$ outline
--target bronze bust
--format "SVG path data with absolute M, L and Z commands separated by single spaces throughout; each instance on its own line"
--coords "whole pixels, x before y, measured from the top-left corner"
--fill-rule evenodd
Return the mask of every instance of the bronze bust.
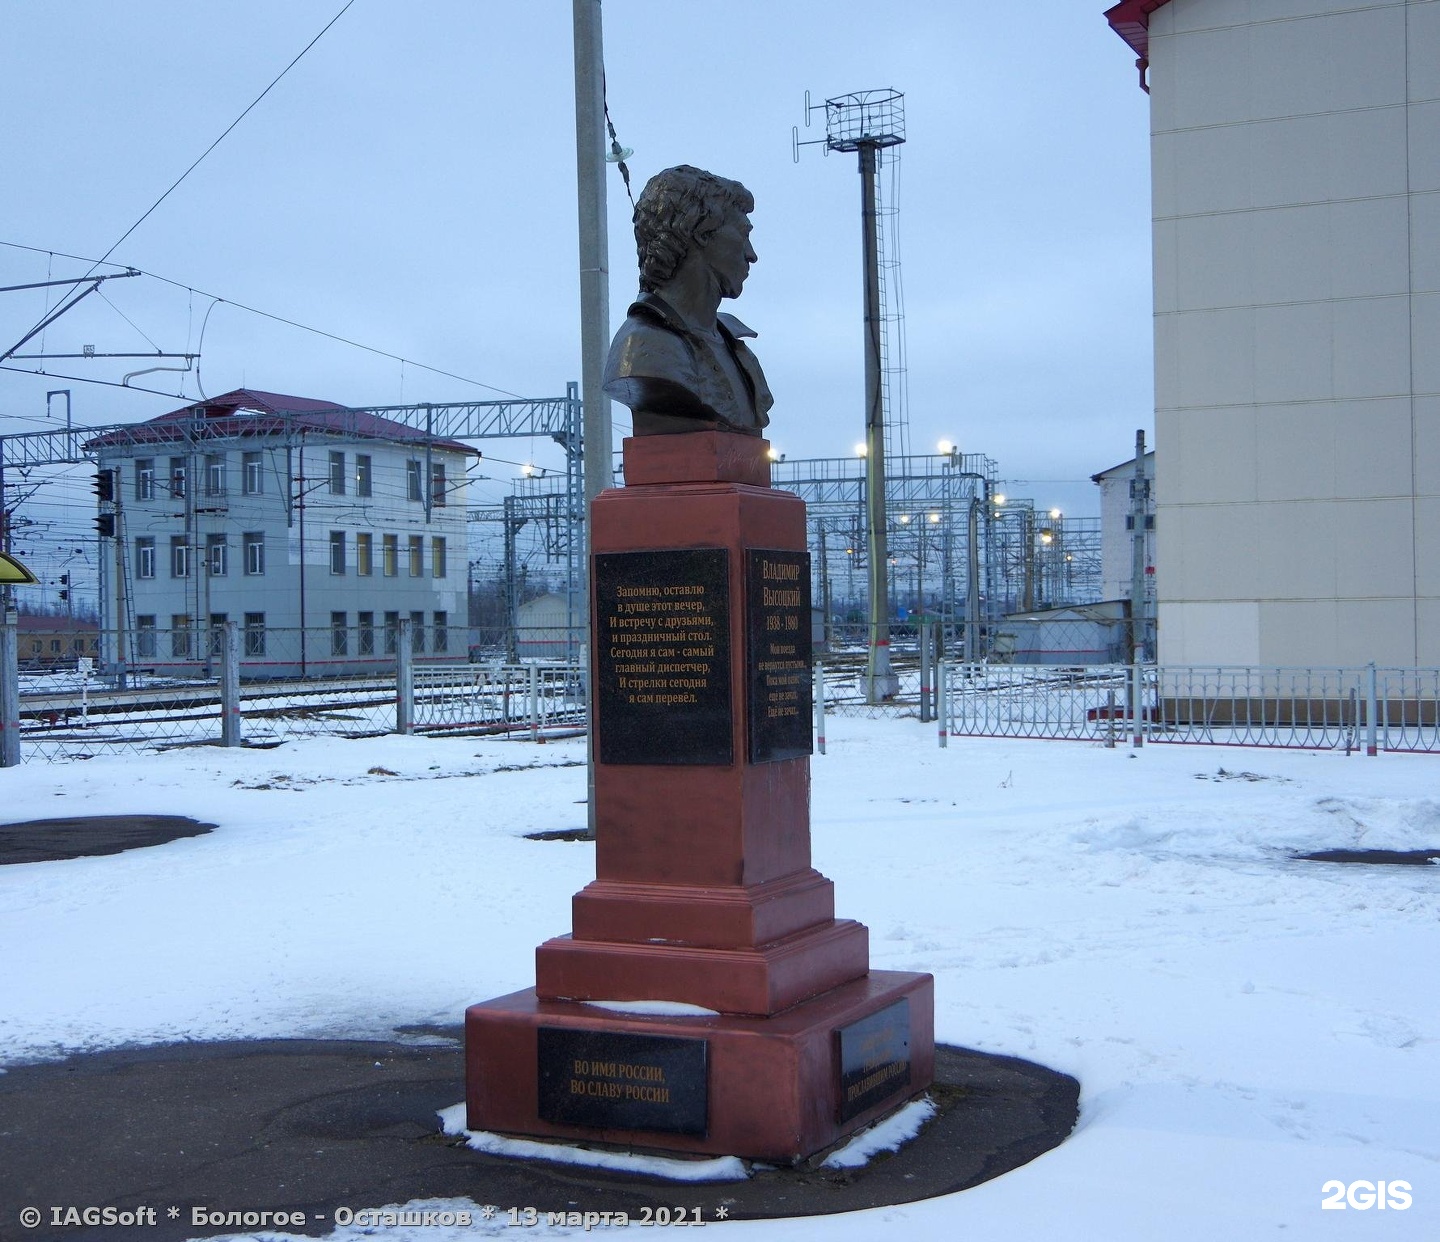
M 717 312 L 721 298 L 737 298 L 756 256 L 749 239 L 754 198 L 741 184 L 684 164 L 658 173 L 645 185 L 634 212 L 641 291 L 612 343 L 604 373 L 604 391 L 632 410 L 635 436 L 717 429 L 759 436 L 774 402 L 757 359 L 744 341 L 757 335 L 733 315 Z

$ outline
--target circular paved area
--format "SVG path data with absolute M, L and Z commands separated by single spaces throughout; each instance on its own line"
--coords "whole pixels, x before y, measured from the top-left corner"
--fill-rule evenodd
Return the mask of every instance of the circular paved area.
M 900 1152 L 847 1172 L 805 1167 L 757 1171 L 745 1181 L 696 1185 L 581 1167 L 487 1156 L 439 1133 L 436 1111 L 463 1099 L 463 1062 L 458 1029 L 417 1032 L 438 1041 L 430 1044 L 323 1041 L 269 1041 L 171 1045 L 80 1055 L 66 1061 L 13 1068 L 0 1076 L 0 1239 L 114 1240 L 124 1229 L 48 1226 L 51 1205 L 156 1206 L 157 1225 L 134 1233 L 161 1242 L 236 1230 L 191 1226 L 191 1208 L 203 1205 L 213 1211 L 305 1210 L 310 1220 L 301 1232 L 328 1233 L 337 1207 L 375 1207 L 422 1198 L 468 1197 L 478 1203 L 552 1211 L 624 1211 L 636 1218 L 644 1207 L 698 1207 L 708 1222 L 722 1206 L 731 1219 L 825 1214 L 905 1202 L 958 1191 L 1012 1170 L 1065 1140 L 1077 1117 L 1078 1083 L 1033 1063 L 944 1046 L 937 1048 L 936 1117 Z M 20 1226 L 20 1210 L 39 1206 L 48 1227 L 30 1232 Z
M 0 865 L 59 860 L 119 853 L 126 850 L 158 845 L 180 838 L 202 835 L 216 826 L 180 816 L 150 815 L 114 815 L 33 820 L 0 825 Z

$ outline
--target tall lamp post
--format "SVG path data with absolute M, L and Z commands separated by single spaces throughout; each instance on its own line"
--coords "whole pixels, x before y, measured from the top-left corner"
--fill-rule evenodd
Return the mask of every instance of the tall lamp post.
M 862 192 L 864 283 L 866 516 L 869 581 L 869 612 L 866 702 L 874 704 L 893 698 L 898 689 L 898 677 L 892 672 L 889 653 L 888 576 L 885 482 L 885 408 L 882 363 L 883 312 L 879 273 L 879 221 L 876 206 L 879 151 L 905 142 L 903 94 L 892 89 L 851 93 L 826 100 L 823 105 L 809 105 L 807 93 L 806 125 L 813 110 L 823 108 L 826 124 L 825 150 L 857 153 Z M 796 158 L 801 142 L 795 137 Z

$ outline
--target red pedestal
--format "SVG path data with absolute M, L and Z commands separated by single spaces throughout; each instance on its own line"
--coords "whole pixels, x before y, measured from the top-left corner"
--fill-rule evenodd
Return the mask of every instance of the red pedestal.
M 749 761 L 746 555 L 753 550 L 805 553 L 805 506 L 794 494 L 770 490 L 766 442 L 721 431 L 628 439 L 623 447 L 627 487 L 603 492 L 592 505 L 592 550 L 596 555 L 724 548 L 728 565 L 729 730 L 729 762 L 667 763 L 662 735 L 643 762 L 596 762 L 595 777 L 597 879 L 574 897 L 572 932 L 537 948 L 536 989 L 474 1006 L 467 1013 L 467 1097 L 470 1128 L 624 1142 L 648 1147 L 787 1160 L 801 1159 L 930 1084 L 933 1067 L 932 977 L 868 970 L 868 933 L 860 923 L 835 919 L 833 885 L 810 866 L 808 757 Z M 543 1119 L 537 1079 L 537 1029 L 705 1040 L 705 1132 L 681 1134 L 608 1124 L 601 1106 L 581 1124 Z M 842 1106 L 847 1081 L 854 1096 L 859 1035 L 880 1011 L 907 1015 L 908 1065 L 895 1060 L 899 1026 L 883 1037 L 887 1095 L 858 1112 Z M 718 1011 L 716 1018 L 622 1017 L 581 1001 L 680 1001 Z M 672 1072 L 611 1059 L 602 1063 L 636 1075 Z M 604 1093 L 611 1086 L 576 1079 L 572 1090 Z M 842 1031 L 848 1033 L 849 1079 L 842 1080 Z M 592 620 L 592 650 L 602 641 Z

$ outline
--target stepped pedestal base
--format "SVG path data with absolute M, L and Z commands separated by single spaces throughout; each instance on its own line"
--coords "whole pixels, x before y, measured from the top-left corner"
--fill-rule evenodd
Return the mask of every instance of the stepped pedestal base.
M 649 1016 L 622 1013 L 576 1002 L 542 1000 L 530 989 L 472 1006 L 466 1012 L 468 1128 L 565 1140 L 593 1141 L 685 1153 L 730 1155 L 788 1164 L 825 1148 L 927 1087 L 933 1079 L 933 981 L 930 975 L 876 971 L 768 1018 Z
M 588 1139 L 683 1153 L 727 1154 L 780 1162 L 803 1160 L 930 1085 L 933 1074 L 933 980 L 927 975 L 868 971 L 868 931 L 858 922 L 836 919 L 833 884 L 812 867 L 809 831 L 811 608 L 804 504 L 792 494 L 771 489 L 767 444 L 757 437 L 704 431 L 634 437 L 624 443 L 626 488 L 604 490 L 591 504 L 591 671 L 597 876 L 573 900 L 573 932 L 538 946 L 534 989 L 475 1005 L 466 1014 L 468 1116 L 471 1128 L 562 1139 Z M 712 1016 L 675 1016 L 658 1002 L 702 1007 Z M 584 1002 L 625 1002 L 619 1011 Z
M 701 948 L 668 943 L 640 944 L 602 943 L 557 936 L 536 949 L 536 993 L 543 998 L 582 1000 L 620 999 L 682 1002 L 735 1014 L 768 1016 L 865 974 L 868 968 L 868 930 L 854 920 L 835 920 L 756 948 Z

